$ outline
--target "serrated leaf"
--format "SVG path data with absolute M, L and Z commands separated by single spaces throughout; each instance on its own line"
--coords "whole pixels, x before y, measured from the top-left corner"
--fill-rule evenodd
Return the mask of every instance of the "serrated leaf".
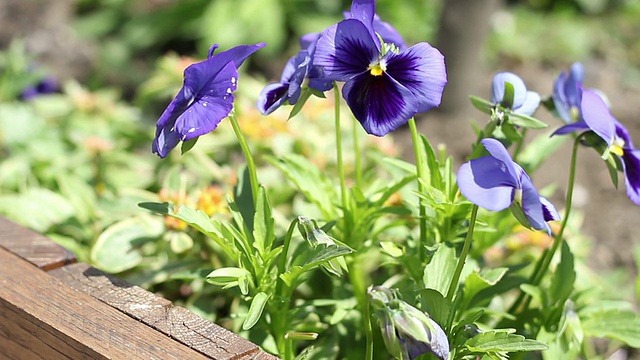
M 444 296 L 446 296 L 456 265 L 456 257 L 454 249 L 443 244 L 440 245 L 432 257 L 430 263 L 424 268 L 423 281 L 424 287 L 428 289 L 434 289 Z
M 330 178 L 320 171 L 317 166 L 313 164 L 303 157 L 295 154 L 288 154 L 281 158 L 267 157 L 267 160 L 283 172 L 287 178 L 295 184 L 299 191 L 303 193 L 307 199 L 318 207 L 325 218 L 332 219 L 336 217 L 338 213 L 335 201 L 339 198 Z
M 271 206 L 268 199 L 265 189 L 261 186 L 259 189 L 256 207 L 256 211 L 254 217 L 254 224 L 253 235 L 254 241 L 253 245 L 258 251 L 262 259 L 264 259 L 266 255 L 270 250 L 275 237 L 275 228 L 274 220 L 272 216 Z
M 461 306 L 462 309 L 466 309 L 468 305 L 480 291 L 495 285 L 501 280 L 508 270 L 507 268 L 502 267 L 498 268 L 490 269 L 485 269 L 481 272 L 475 271 L 469 274 L 465 280 L 464 289 L 464 300 Z
M 248 330 L 252 328 L 259 320 L 263 312 L 268 300 L 270 296 L 263 292 L 259 292 L 253 299 L 250 306 L 247 316 L 242 326 L 243 330 Z
M 514 334 L 509 330 L 505 331 L 489 331 L 483 332 L 467 340 L 464 345 L 468 350 L 474 353 L 505 352 L 536 351 L 546 350 L 548 346 L 540 342 L 534 340 L 528 339 L 521 335 Z
M 611 310 L 593 313 L 582 319 L 582 327 L 585 336 L 608 338 L 619 340 L 634 348 L 640 348 L 640 318 L 637 313 L 631 311 Z

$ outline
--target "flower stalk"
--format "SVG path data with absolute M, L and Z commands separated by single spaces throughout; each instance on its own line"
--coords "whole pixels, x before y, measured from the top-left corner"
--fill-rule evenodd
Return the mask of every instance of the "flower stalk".
M 228 116 L 232 125 L 235 134 L 237 138 L 245 157 L 247 164 L 247 169 L 249 173 L 251 189 L 252 191 L 252 197 L 254 205 L 257 204 L 257 200 L 259 185 L 255 163 L 249 147 L 244 134 L 241 129 L 236 116 L 235 115 L 235 111 L 231 111 Z

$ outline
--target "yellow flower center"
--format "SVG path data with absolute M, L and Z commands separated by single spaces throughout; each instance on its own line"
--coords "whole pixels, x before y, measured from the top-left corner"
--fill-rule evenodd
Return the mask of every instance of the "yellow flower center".
M 369 69 L 371 74 L 374 76 L 380 76 L 384 73 L 386 69 L 386 65 L 385 64 L 377 63 L 378 64 L 374 64 L 370 65 Z
M 624 154 L 624 147 L 625 143 L 623 139 L 619 138 L 616 137 L 613 142 L 611 146 L 609 147 L 609 151 L 614 154 L 619 156 L 623 156 Z

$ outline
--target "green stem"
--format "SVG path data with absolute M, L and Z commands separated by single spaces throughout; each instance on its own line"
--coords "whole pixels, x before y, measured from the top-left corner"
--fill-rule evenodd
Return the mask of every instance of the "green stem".
M 408 121 L 413 143 L 418 185 L 418 191 L 423 195 L 426 191 L 423 181 L 427 181 L 427 175 L 425 171 L 423 157 L 423 148 L 420 143 L 420 139 L 414 117 Z M 426 253 L 423 248 L 426 244 L 427 227 L 426 218 L 426 206 L 423 200 L 419 198 L 419 220 L 420 232 L 419 241 L 417 247 L 421 261 L 424 261 Z
M 471 245 L 474 230 L 478 211 L 478 205 L 473 205 L 472 211 L 470 219 L 469 228 L 466 236 L 461 254 L 459 259 L 452 279 L 451 280 L 447 293 L 447 299 L 451 302 L 457 289 L 461 273 L 465 264 Z
M 235 134 L 238 140 L 243 152 L 247 162 L 247 168 L 249 172 L 251 187 L 252 191 L 252 195 L 254 206 L 257 204 L 257 200 L 259 185 L 255 163 L 249 147 L 247 143 L 246 138 L 243 133 L 240 127 L 237 119 L 235 115 L 235 111 L 230 111 L 232 112 L 228 116 L 230 120 Z
M 550 264 L 558 248 L 560 247 L 572 207 L 572 200 L 574 188 L 577 159 L 577 153 L 581 140 L 582 136 L 578 136 L 575 140 L 573 146 L 567 190 L 566 207 L 559 232 L 554 238 L 552 246 L 544 252 L 535 265 L 530 279 L 530 283 L 535 286 L 539 285 L 547 271 Z M 531 300 L 529 296 L 522 292 L 521 293 L 509 310 L 509 313 L 515 313 L 524 301 L 523 310 L 526 310 Z
M 358 120 L 357 122 L 354 117 L 353 126 L 353 140 L 354 144 L 355 166 L 355 176 L 356 184 L 360 189 L 362 186 L 362 174 L 361 155 L 359 143 L 359 139 L 358 132 L 360 126 Z
M 335 106 L 334 107 L 335 111 L 334 115 L 335 119 L 336 146 L 337 152 L 337 164 L 340 182 L 341 194 L 341 198 L 342 202 L 343 210 L 346 213 L 348 206 L 348 201 L 346 188 L 345 173 L 343 164 L 342 147 L 342 138 L 340 116 L 340 93 L 336 82 L 334 85 Z
M 373 332 L 371 322 L 369 305 L 365 275 L 362 269 L 361 258 L 364 258 L 365 254 L 358 253 L 354 257 L 349 270 L 351 283 L 358 303 L 363 320 L 366 345 L 365 350 L 365 356 L 364 360 L 373 360 Z
M 521 152 L 523 147 L 525 137 L 527 132 L 527 128 L 524 128 L 522 131 L 521 136 L 522 136 L 520 140 L 516 145 L 512 158 L 514 162 L 517 162 L 517 159 Z

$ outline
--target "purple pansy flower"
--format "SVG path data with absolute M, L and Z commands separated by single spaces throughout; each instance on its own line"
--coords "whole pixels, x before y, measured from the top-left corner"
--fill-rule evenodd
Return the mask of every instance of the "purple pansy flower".
M 332 86 L 332 82 L 318 79 L 319 73 L 312 63 L 313 55 L 315 51 L 315 45 L 320 33 L 312 33 L 303 36 L 300 40 L 302 50 L 295 56 L 290 58 L 286 65 L 281 76 L 280 82 L 273 83 L 266 86 L 261 92 L 258 99 L 257 106 L 258 110 L 264 115 L 270 114 L 281 106 L 287 103 L 291 105 L 296 104 L 301 94 L 303 83 L 305 79 L 309 80 L 309 87 L 322 92 L 329 90 Z
M 514 162 L 503 144 L 496 139 L 486 138 L 481 141 L 490 155 L 472 160 L 462 165 L 458 172 L 457 180 L 460 191 L 471 202 L 490 211 L 500 211 L 510 207 L 520 222 L 527 227 L 542 230 L 551 231 L 547 221 L 557 220 L 561 219 L 555 208 L 547 199 L 539 195 L 528 175 L 518 164 Z M 524 218 L 518 215 L 523 214 Z
M 626 192 L 631 201 L 640 206 L 640 149 L 635 149 L 628 131 L 611 113 L 607 105 L 600 95 L 591 90 L 581 90 L 581 112 L 583 121 L 568 124 L 555 131 L 552 135 L 558 135 L 565 134 L 577 131 L 592 131 L 602 139 L 607 145 L 605 154 L 603 154 L 604 159 L 611 154 L 613 154 L 621 159 L 622 170 L 625 176 Z
M 414 359 L 425 353 L 431 353 L 439 359 L 444 360 L 448 358 L 450 348 L 447 336 L 438 323 L 431 319 L 427 313 L 423 312 L 402 300 L 396 298 L 395 294 L 388 288 L 381 286 L 369 287 L 370 303 L 376 312 L 385 345 L 390 354 L 397 359 Z
M 36 84 L 25 88 L 20 94 L 20 98 L 24 100 L 30 100 L 41 95 L 55 93 L 60 91 L 60 85 L 58 81 L 55 77 L 51 76 L 47 76 Z
M 345 11 L 344 14 L 345 19 L 349 19 L 353 18 L 367 23 L 370 22 L 373 29 L 374 33 L 379 35 L 385 43 L 395 45 L 398 49 L 403 50 L 407 48 L 403 38 L 397 30 L 387 22 L 383 22 L 377 14 L 375 14 L 375 5 L 374 1 L 368 0 L 353 0 L 350 11 Z M 372 12 L 374 14 L 371 19 L 370 15 Z
M 237 69 L 249 56 L 266 45 L 263 43 L 252 45 L 241 45 L 215 55 L 212 53 L 219 47 L 215 45 L 210 49 L 208 59 L 191 65 L 185 69 L 183 86 L 161 115 L 156 125 L 156 134 L 152 146 L 152 151 L 161 157 L 165 157 L 180 141 L 188 141 L 214 130 L 218 125 L 232 110 L 234 98 L 233 92 L 237 89 L 238 76 Z
M 581 120 L 580 110 L 581 98 L 582 94 L 581 87 L 584 80 L 584 69 L 581 63 L 572 64 L 568 73 L 564 71 L 555 79 L 552 99 L 558 116 L 567 123 Z
M 511 109 L 514 113 L 529 116 L 533 114 L 539 105 L 541 99 L 539 94 L 532 91 L 528 91 L 522 79 L 513 73 L 509 72 L 502 72 L 495 74 L 492 80 L 491 99 L 492 104 L 500 104 Z M 512 105 L 504 103 L 505 89 L 505 83 L 509 82 L 514 87 L 514 96 Z
M 355 0 L 351 9 L 352 18 L 344 20 L 324 31 L 317 43 L 314 64 L 322 67 L 322 77 L 328 80 L 345 82 L 342 94 L 354 115 L 368 133 L 378 136 L 383 136 L 401 126 L 418 113 L 426 111 L 440 104 L 444 87 L 447 81 L 444 58 L 440 52 L 427 43 L 423 42 L 403 50 L 398 50 L 395 46 L 381 42 L 373 27 L 373 20 L 375 16 L 375 1 Z

